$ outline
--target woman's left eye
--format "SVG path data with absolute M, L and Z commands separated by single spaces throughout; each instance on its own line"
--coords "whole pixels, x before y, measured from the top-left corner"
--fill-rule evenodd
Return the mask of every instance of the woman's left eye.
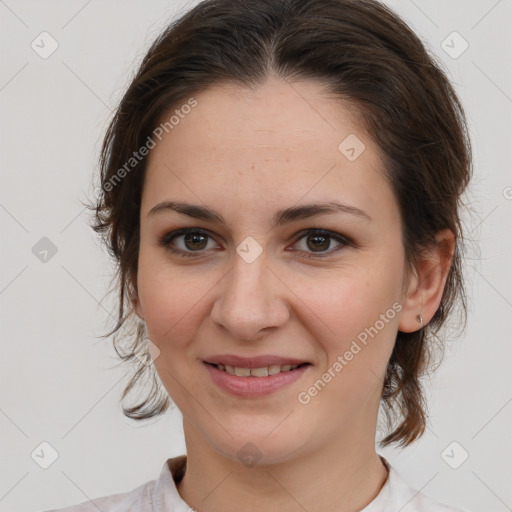
M 168 233 L 159 239 L 158 243 L 171 252 L 177 254 L 187 257 L 192 257 L 199 256 L 207 250 L 211 250 L 213 248 L 208 246 L 208 242 L 214 238 L 207 232 L 203 230 L 195 228 L 186 228 Z M 325 257 L 347 246 L 353 246 L 352 241 L 346 237 L 334 232 L 318 229 L 310 229 L 302 232 L 293 245 L 304 240 L 303 247 L 297 250 L 307 253 L 309 248 L 309 255 L 303 257 L 310 258 Z M 338 245 L 336 248 L 329 250 L 333 239 Z M 180 240 L 181 243 L 176 244 L 176 240 Z M 182 245 L 178 249 L 176 245 Z
M 305 257 L 309 258 L 314 257 L 323 257 L 331 255 L 331 254 L 340 250 L 344 247 L 353 245 L 352 241 L 345 237 L 337 233 L 319 229 L 311 229 L 302 233 L 302 236 L 297 239 L 296 243 L 302 240 L 306 240 L 305 247 L 313 250 L 314 251 Z M 338 247 L 327 252 L 324 249 L 330 248 L 332 240 L 335 240 L 338 245 Z

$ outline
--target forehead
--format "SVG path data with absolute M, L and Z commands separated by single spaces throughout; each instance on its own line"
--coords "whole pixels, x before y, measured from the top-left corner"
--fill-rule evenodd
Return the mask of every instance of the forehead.
M 150 153 L 143 196 L 142 214 L 159 201 L 186 197 L 195 202 L 201 201 L 227 207 L 225 194 L 245 198 L 238 206 L 247 211 L 279 203 L 294 204 L 307 195 L 308 200 L 339 200 L 345 198 L 364 203 L 393 199 L 383 172 L 379 149 L 358 121 L 357 110 L 354 106 L 328 97 L 321 83 L 313 81 L 290 82 L 273 77 L 264 84 L 254 89 L 232 84 L 219 84 L 193 96 L 197 104 L 191 109 L 183 109 L 179 119 Z M 181 105 L 177 105 L 161 119 L 164 123 Z
M 213 149 L 217 151 L 255 147 L 259 144 L 269 145 L 280 144 L 274 148 L 282 152 L 295 147 L 303 142 L 312 143 L 322 143 L 318 150 L 337 150 L 337 140 L 345 134 L 357 132 L 362 138 L 369 138 L 358 123 L 358 112 L 354 105 L 328 97 L 321 83 L 313 80 L 292 82 L 272 76 L 267 78 L 265 83 L 255 88 L 251 88 L 232 83 L 217 84 L 193 96 L 198 104 L 174 126 L 171 131 L 175 144 L 192 153 L 196 153 L 201 150 L 197 143 L 206 143 L 209 150 Z M 195 137 L 191 138 L 189 128 L 192 123 Z M 169 118 L 169 112 L 162 116 L 163 123 Z M 176 104 L 171 111 L 180 110 L 180 106 Z M 215 144 L 223 142 L 222 146 Z

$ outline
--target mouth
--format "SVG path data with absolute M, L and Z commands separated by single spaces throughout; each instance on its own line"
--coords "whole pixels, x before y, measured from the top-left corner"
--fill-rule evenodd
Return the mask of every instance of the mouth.
M 204 363 L 228 374 L 239 377 L 253 377 L 257 378 L 266 377 L 283 373 L 293 372 L 293 371 L 306 366 L 310 366 L 312 363 L 306 362 L 299 364 L 282 364 L 284 365 L 275 364 L 258 367 L 247 367 L 235 366 L 219 363 L 211 363 L 204 360 Z
M 250 399 L 262 398 L 283 389 L 304 378 L 310 371 L 311 363 L 274 357 L 246 358 L 242 359 L 230 355 L 229 361 L 238 365 L 229 364 L 223 356 L 224 362 L 218 361 L 202 361 L 213 383 L 221 390 L 231 395 L 239 398 Z

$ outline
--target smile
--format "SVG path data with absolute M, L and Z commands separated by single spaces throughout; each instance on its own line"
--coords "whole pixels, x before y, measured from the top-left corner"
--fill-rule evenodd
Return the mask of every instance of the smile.
M 203 361 L 204 366 L 208 372 L 213 383 L 221 390 L 232 395 L 243 398 L 258 398 L 281 390 L 302 378 L 302 376 L 310 371 L 313 366 L 310 363 L 261 366 L 251 368 L 234 366 L 217 363 L 216 364 Z

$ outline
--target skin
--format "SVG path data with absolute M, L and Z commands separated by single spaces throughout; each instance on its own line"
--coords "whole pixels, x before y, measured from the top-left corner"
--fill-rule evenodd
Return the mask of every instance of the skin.
M 221 512 L 243 502 L 245 511 L 326 511 L 350 512 L 361 509 L 374 499 L 387 479 L 387 471 L 375 451 L 376 420 L 385 372 L 398 330 L 411 332 L 421 328 L 416 315 L 421 314 L 426 325 L 439 306 L 454 247 L 453 234 L 445 230 L 437 236 L 449 249 L 447 255 L 435 249 L 410 272 L 405 260 L 398 205 L 384 173 L 379 149 L 358 122 L 354 108 L 326 96 L 319 81 L 290 82 L 271 76 L 255 90 L 234 85 L 217 85 L 194 96 L 199 104 L 150 152 L 141 205 L 141 236 L 134 311 L 145 320 L 149 336 L 160 352 L 154 363 L 165 388 L 182 413 L 188 460 L 186 474 L 177 489 L 185 501 L 200 512 Z M 233 397 L 214 385 L 202 362 L 206 356 L 223 353 L 246 355 L 273 354 L 300 358 L 313 364 L 300 380 L 263 398 Z M 350 346 L 359 333 L 372 325 L 397 302 L 402 308 L 306 406 L 298 402 L 298 393 L 308 389 Z M 286 207 L 335 200 L 364 210 L 371 220 L 344 213 L 325 214 L 272 228 L 273 213 Z M 226 224 L 207 222 L 170 211 L 147 217 L 150 208 L 165 200 L 178 200 L 213 208 L 225 218 Z M 203 245 L 186 244 L 184 235 L 171 242 L 172 247 L 200 255 L 188 258 L 168 251 L 157 239 L 184 226 L 208 231 Z M 342 246 L 332 237 L 315 250 L 314 236 L 299 233 L 310 228 L 325 229 L 352 239 L 354 246 Z M 355 161 L 349 161 L 337 148 L 349 134 L 355 134 L 367 147 Z M 260 244 L 263 253 L 249 264 L 235 250 L 250 235 Z M 246 466 L 236 454 L 250 441 L 263 455 L 255 466 Z

